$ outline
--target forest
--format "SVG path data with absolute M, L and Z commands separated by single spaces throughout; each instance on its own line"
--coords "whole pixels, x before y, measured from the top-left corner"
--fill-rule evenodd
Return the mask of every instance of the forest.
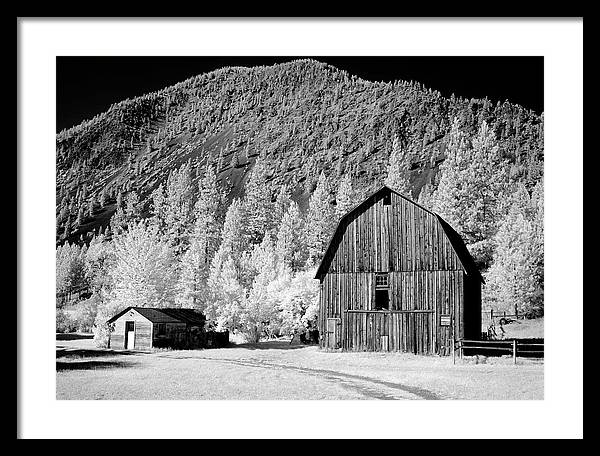
M 214 328 L 227 329 L 253 342 L 266 335 L 286 335 L 315 326 L 318 286 L 313 274 L 339 218 L 383 183 L 441 215 L 461 235 L 484 276 L 484 307 L 518 312 L 533 317 L 543 315 L 543 116 L 508 102 L 493 104 L 488 100 L 447 98 L 414 82 L 372 83 L 315 60 L 301 60 L 269 67 L 225 68 L 198 76 L 157 92 L 114 104 L 108 111 L 57 135 L 56 250 L 57 331 L 94 331 L 97 345 L 107 343 L 106 319 L 128 306 L 165 307 L 192 307 L 204 311 Z

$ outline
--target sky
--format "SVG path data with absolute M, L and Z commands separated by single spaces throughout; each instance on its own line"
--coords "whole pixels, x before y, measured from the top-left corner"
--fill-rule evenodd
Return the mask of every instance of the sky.
M 378 81 L 412 80 L 417 81 L 447 97 L 453 94 L 467 98 L 487 98 L 494 102 L 507 100 L 539 113 L 543 112 L 543 57 L 359 57 L 304 56 L 286 57 L 111 57 L 91 56 L 87 57 L 57 57 L 57 131 L 76 125 L 108 109 L 113 103 L 167 87 L 195 75 L 227 66 L 245 66 L 270 65 L 302 58 L 312 58 L 330 64 L 367 80 Z

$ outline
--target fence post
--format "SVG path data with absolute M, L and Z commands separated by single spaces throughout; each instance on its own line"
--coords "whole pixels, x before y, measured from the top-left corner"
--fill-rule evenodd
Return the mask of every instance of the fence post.
M 462 339 L 460 339 L 459 342 L 459 355 L 460 359 L 463 359 L 463 355 L 464 345 Z
M 455 348 L 456 342 L 453 338 L 452 347 L 452 352 L 453 360 L 453 364 L 455 364 L 456 357 L 455 352 Z
M 517 354 L 517 341 L 515 338 L 513 341 L 513 363 L 516 364 Z
M 493 309 L 490 309 L 490 318 L 492 325 L 493 323 L 493 313 L 494 313 Z

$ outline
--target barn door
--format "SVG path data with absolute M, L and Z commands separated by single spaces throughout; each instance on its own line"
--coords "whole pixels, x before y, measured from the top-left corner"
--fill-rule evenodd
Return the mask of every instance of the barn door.
M 341 318 L 328 318 L 327 321 L 326 335 L 327 339 L 327 348 L 336 349 L 340 347 L 340 338 Z
M 125 348 L 128 349 L 133 349 L 135 345 L 135 325 L 134 321 L 126 321 L 125 328 Z

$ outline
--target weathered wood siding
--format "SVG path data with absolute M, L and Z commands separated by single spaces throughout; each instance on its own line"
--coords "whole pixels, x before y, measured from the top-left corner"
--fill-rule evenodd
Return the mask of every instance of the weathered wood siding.
M 465 337 L 465 307 L 474 309 L 467 318 L 469 326 L 480 330 L 480 323 L 474 322 L 475 314 L 480 317 L 480 280 L 468 276 L 436 216 L 413 203 L 392 192 L 388 204 L 384 204 L 384 193 L 375 194 L 343 221 L 333 238 L 324 263 L 326 272 L 321 279 L 319 329 L 326 336 L 321 339 L 321 347 L 331 347 L 327 329 L 327 319 L 339 318 L 341 322 L 339 347 L 345 350 L 402 351 L 427 354 L 437 353 L 443 355 L 451 354 L 452 336 Z M 388 273 L 389 309 L 375 311 L 375 273 Z M 470 336 L 475 337 L 472 329 Z
M 324 260 L 328 266 L 327 273 L 408 271 L 429 270 L 457 270 L 463 268 L 435 215 L 392 192 L 390 205 L 384 205 L 384 199 L 381 194 L 372 196 L 364 207 L 344 221 L 332 240 L 333 247 Z
M 134 330 L 135 334 L 134 349 L 144 350 L 148 350 L 152 348 L 152 323 L 133 309 L 113 322 L 114 330 L 111 334 L 110 339 L 110 348 L 117 349 L 125 349 L 125 327 L 127 321 L 134 321 Z
M 167 347 L 176 347 L 184 345 L 186 343 L 187 335 L 187 327 L 186 323 L 180 322 L 181 323 L 173 322 L 169 322 L 165 323 L 153 323 L 153 346 L 158 348 Z M 165 335 L 159 335 L 158 324 L 165 324 Z

